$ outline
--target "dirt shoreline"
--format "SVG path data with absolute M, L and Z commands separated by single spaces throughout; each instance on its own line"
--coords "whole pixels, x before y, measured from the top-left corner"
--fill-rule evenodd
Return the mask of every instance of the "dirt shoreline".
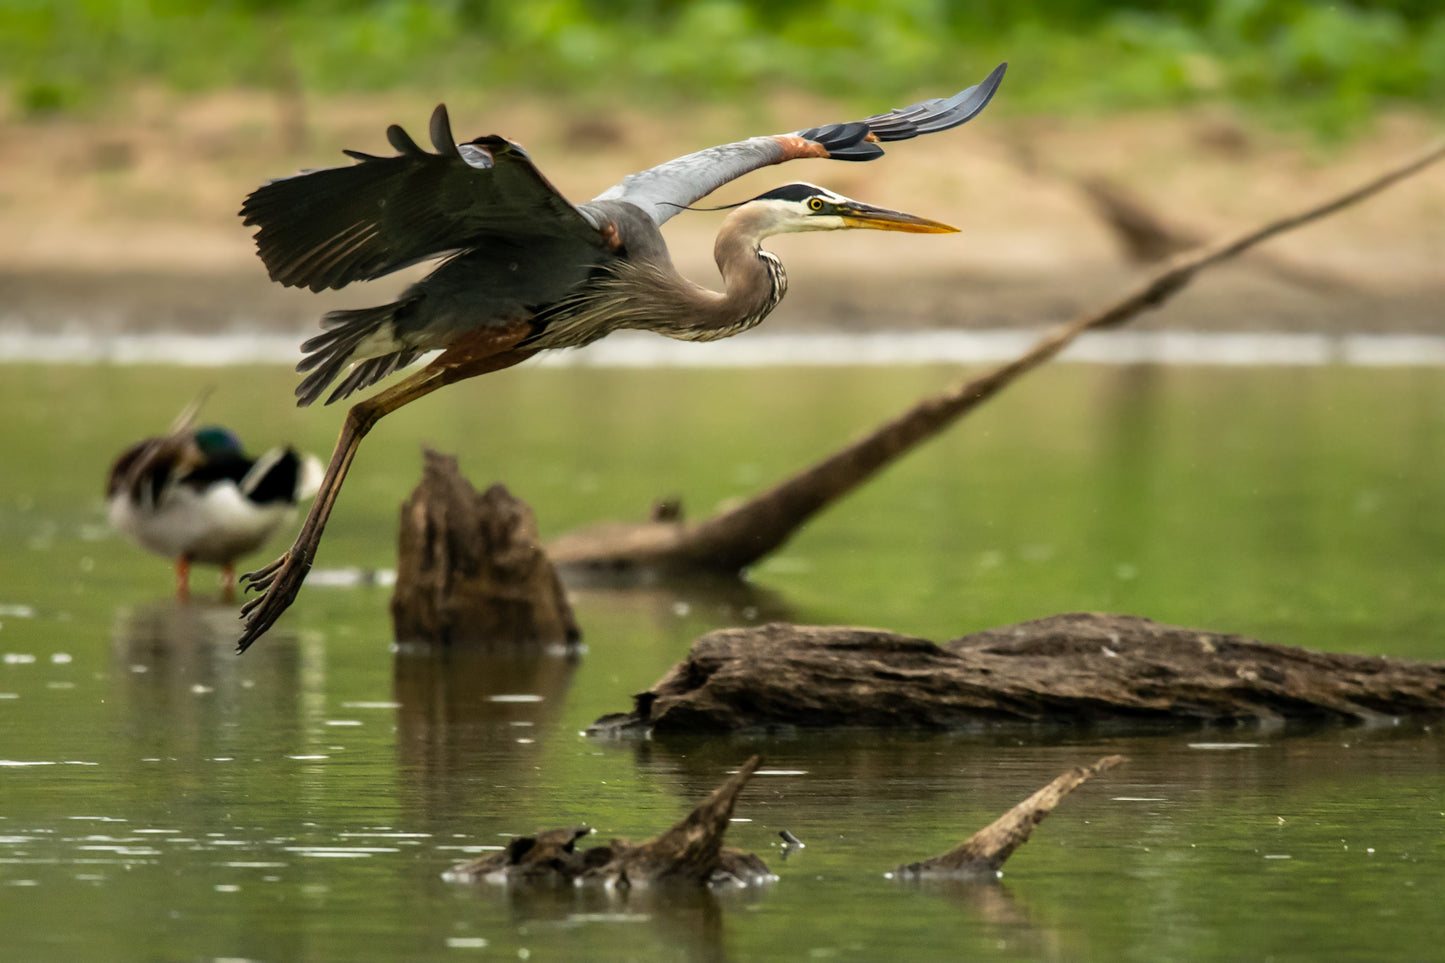
M 0 330 L 35 332 L 82 332 L 100 335 L 162 332 L 193 333 L 245 331 L 288 334 L 310 331 L 325 310 L 383 300 L 390 295 L 317 297 L 278 288 L 252 272 L 44 271 L 22 273 L 0 272 Z M 814 277 L 793 281 L 787 301 L 765 324 L 773 332 L 1030 328 L 1061 322 L 1116 295 L 1138 274 L 1113 265 L 1063 274 L 981 279 L 939 277 L 902 278 L 898 275 Z M 1320 294 L 1258 279 L 1241 269 L 1223 269 L 1163 309 L 1140 318 L 1131 329 L 1222 332 L 1251 331 L 1340 334 L 1363 331 L 1382 333 L 1439 333 L 1445 330 L 1445 285 L 1421 278 L 1409 287 Z
M 767 323 L 772 331 L 1031 327 L 1058 321 L 1107 300 L 1139 274 L 1083 197 L 1075 178 L 1101 174 L 1128 188 L 1173 222 L 1212 237 L 1238 230 L 1341 190 L 1424 145 L 1434 132 L 1424 119 L 1400 116 L 1382 120 L 1374 135 L 1335 153 L 1211 114 L 1058 121 L 1013 118 L 1001 109 L 958 131 L 890 147 L 889 156 L 870 165 L 806 162 L 760 171 L 718 193 L 719 202 L 741 199 L 791 179 L 813 180 L 850 195 L 954 222 L 964 233 L 941 238 L 871 234 L 776 238 L 770 245 L 789 267 L 790 296 Z M 234 212 L 245 193 L 267 177 L 344 161 L 340 146 L 378 151 L 387 122 L 422 128 L 432 102 L 418 97 L 391 96 L 308 104 L 308 143 L 295 151 L 281 147 L 275 102 L 265 95 L 240 92 L 185 98 L 143 90 L 106 117 L 0 122 L 0 329 L 34 331 L 306 331 L 327 310 L 385 300 L 407 281 L 398 277 L 318 296 L 269 283 Z M 1138 327 L 1204 330 L 1439 332 L 1445 316 L 1445 169 L 1435 169 L 1358 208 L 1269 245 L 1280 257 L 1344 282 L 1342 290 L 1283 281 L 1249 260 L 1213 271 Z M 544 103 L 483 105 L 473 96 L 451 104 L 459 137 L 496 130 L 526 142 L 540 165 L 569 197 L 590 197 L 624 173 L 721 139 L 857 110 L 795 97 L 744 112 L 712 109 L 685 117 L 583 113 L 576 107 Z M 718 284 L 709 254 L 719 215 L 687 214 L 666 228 L 681 271 L 703 283 Z

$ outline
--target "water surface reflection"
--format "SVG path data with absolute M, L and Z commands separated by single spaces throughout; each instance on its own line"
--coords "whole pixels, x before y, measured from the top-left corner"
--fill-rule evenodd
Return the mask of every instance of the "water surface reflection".
M 1403 724 L 1383 729 L 1122 731 L 1039 729 L 943 734 L 762 732 L 712 740 L 597 744 L 578 732 L 659 678 L 703 631 L 776 619 L 879 626 L 938 639 L 1065 610 L 1113 610 L 1332 650 L 1441 658 L 1445 592 L 1438 479 L 1445 474 L 1445 374 L 1438 370 L 1051 367 L 849 497 L 753 572 L 754 585 L 571 589 L 589 648 L 579 661 L 548 654 L 392 654 L 383 591 L 309 585 L 287 618 L 243 659 L 232 656 L 235 609 L 151 598 L 170 578 L 105 533 L 98 487 L 114 444 L 220 375 L 239 386 L 217 394 L 214 416 L 324 451 L 334 439 L 336 418 L 277 404 L 295 385 L 289 370 L 12 366 L 0 382 L 0 448 L 8 453 L 0 497 L 0 941 L 13 959 L 397 959 L 478 957 L 692 959 L 1428 959 L 1437 956 L 1445 882 L 1438 857 L 1445 782 L 1445 729 Z M 955 376 L 942 368 L 805 370 L 533 369 L 457 388 L 458 398 L 391 418 L 331 522 L 323 565 L 379 570 L 394 564 L 396 506 L 414 484 L 420 443 L 456 451 L 528 495 L 549 533 L 626 515 L 665 489 L 703 507 L 748 494 Z M 781 879 L 766 890 L 675 904 L 568 891 L 534 896 L 444 883 L 441 871 L 513 834 L 587 821 L 602 835 L 643 839 L 668 827 L 754 751 L 767 767 L 741 797 L 729 842 L 764 856 Z M 1132 761 L 1072 793 L 1007 865 L 999 888 L 899 886 L 886 871 L 945 851 L 1069 767 L 1117 751 Z M 779 830 L 808 843 L 782 860 Z
M 478 780 L 519 789 L 534 784 L 537 766 L 547 742 L 558 736 L 558 721 L 582 653 L 565 647 L 515 646 L 473 647 L 409 644 L 398 647 L 393 660 L 393 692 L 396 703 L 397 747 L 400 774 L 408 790 L 404 795 L 409 823 L 428 825 L 432 813 L 463 811 L 476 800 Z
M 288 741 L 305 727 L 303 707 L 308 686 L 314 693 L 323 682 L 319 677 L 307 678 L 302 651 L 293 634 L 283 630 L 253 657 L 239 659 L 235 652 L 237 608 L 233 605 L 194 599 L 188 602 L 167 598 L 117 609 L 111 636 L 111 689 L 122 727 L 141 756 L 179 756 L 219 752 L 223 742 L 238 749 L 225 738 L 244 723 L 254 732 L 256 713 L 265 720 L 266 739 Z

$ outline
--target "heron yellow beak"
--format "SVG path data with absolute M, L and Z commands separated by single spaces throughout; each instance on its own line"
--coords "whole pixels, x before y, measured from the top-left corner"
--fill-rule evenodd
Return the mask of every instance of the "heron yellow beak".
M 905 213 L 854 202 L 847 205 L 839 205 L 837 212 L 847 227 L 896 231 L 915 233 L 957 233 L 959 229 L 947 224 Z

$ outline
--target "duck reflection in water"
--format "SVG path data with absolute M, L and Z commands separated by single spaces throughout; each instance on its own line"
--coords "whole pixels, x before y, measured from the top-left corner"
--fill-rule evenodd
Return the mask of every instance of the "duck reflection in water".
M 111 700 L 145 755 L 164 757 L 203 757 L 232 754 L 257 734 L 254 722 L 250 727 L 230 725 L 237 719 L 264 720 L 267 733 L 292 745 L 304 729 L 302 702 L 311 697 L 302 668 L 304 653 L 298 644 L 276 645 L 257 661 L 234 659 L 235 607 L 218 602 L 197 600 L 184 606 L 164 598 L 117 610 L 111 635 L 112 687 Z

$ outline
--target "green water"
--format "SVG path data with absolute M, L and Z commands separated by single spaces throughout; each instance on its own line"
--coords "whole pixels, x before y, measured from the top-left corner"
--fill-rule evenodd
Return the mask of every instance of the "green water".
M 101 491 L 109 459 L 137 436 L 160 430 L 202 385 L 219 387 L 206 412 L 258 448 L 286 438 L 325 455 L 341 412 L 289 408 L 292 374 L 271 368 L 213 370 L 9 366 L 0 375 L 0 831 L 0 956 L 8 960 L 710 959 L 1415 960 L 1438 958 L 1445 925 L 1445 740 L 1438 725 L 1294 732 L 1188 731 L 1171 734 L 801 735 L 659 743 L 594 743 L 578 734 L 597 715 L 623 709 L 706 629 L 768 619 L 869 624 L 939 638 L 1066 610 L 1110 610 L 1332 650 L 1445 659 L 1445 371 L 1057 367 L 1039 373 L 829 512 L 737 587 L 577 592 L 585 655 L 454 659 L 392 653 L 386 589 L 308 587 L 277 629 L 242 659 L 231 655 L 235 610 L 216 604 L 209 571 L 197 572 L 198 601 L 176 605 L 166 562 L 139 553 L 106 531 Z M 519 370 L 454 387 L 385 421 L 365 444 L 327 534 L 317 569 L 392 567 L 397 507 L 419 477 L 422 443 L 455 453 L 477 485 L 500 479 L 535 507 L 545 535 L 604 518 L 640 518 L 655 497 L 680 493 L 696 515 L 793 470 L 948 380 L 945 369 L 778 369 L 751 371 Z M 444 868 L 515 833 L 585 821 L 607 836 L 646 837 L 666 827 L 755 750 L 771 769 L 744 793 L 730 841 L 763 854 L 780 879 L 762 891 L 691 898 L 569 893 L 533 897 L 442 882 Z M 1072 794 L 1007 865 L 1001 887 L 905 887 L 883 877 L 892 866 L 942 852 L 1068 767 L 1116 751 L 1132 761 Z M 785 828 L 809 845 L 784 860 L 775 843 Z

